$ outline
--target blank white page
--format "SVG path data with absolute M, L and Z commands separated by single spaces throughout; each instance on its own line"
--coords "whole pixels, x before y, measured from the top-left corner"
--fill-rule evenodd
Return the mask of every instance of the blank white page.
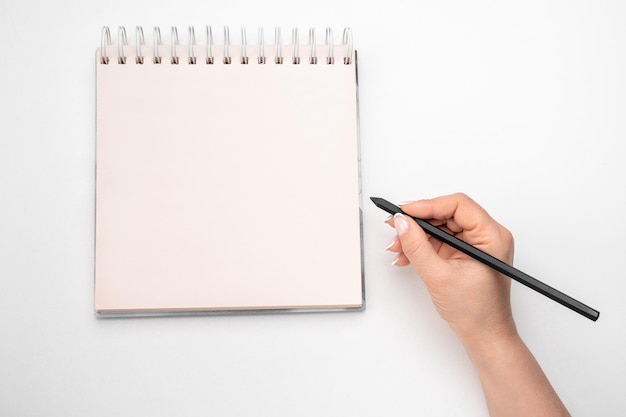
M 170 48 L 161 47 L 162 64 L 152 63 L 152 46 L 143 46 L 144 64 L 135 64 L 134 47 L 124 47 L 127 64 L 117 62 L 117 47 L 106 47 L 109 64 L 102 64 L 97 49 L 96 218 L 95 307 L 98 315 L 182 313 L 252 310 L 333 309 L 362 309 L 363 293 L 357 117 L 356 63 L 343 64 L 346 46 L 335 46 L 335 65 L 325 64 L 326 47 L 318 46 L 318 65 L 309 64 L 307 46 L 300 47 L 301 64 L 291 63 L 291 47 L 283 46 L 284 64 L 274 64 L 274 48 L 266 47 L 267 64 L 257 64 L 257 48 L 248 47 L 249 65 L 239 63 L 240 48 L 231 46 L 232 64 L 226 65 L 217 53 L 213 66 L 205 63 L 204 49 L 196 46 L 197 65 L 188 64 L 186 47 L 178 47 L 179 65 L 170 64 Z

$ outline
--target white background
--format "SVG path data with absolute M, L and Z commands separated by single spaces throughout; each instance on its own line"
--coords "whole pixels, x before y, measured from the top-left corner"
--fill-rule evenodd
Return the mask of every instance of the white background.
M 410 268 L 391 267 L 392 255 L 383 250 L 394 232 L 381 222 L 387 216 L 368 201 L 370 194 L 398 201 L 463 191 L 477 200 L 516 236 L 516 266 L 601 311 L 596 324 L 515 283 L 512 296 L 518 328 L 574 416 L 626 415 L 623 393 L 626 368 L 626 323 L 624 258 L 626 151 L 626 3 L 619 1 L 271 1 L 117 1 L 1 2 L 0 9 L 0 414 L 8 416 L 207 416 L 316 416 L 320 415 L 483 416 L 487 414 L 479 382 L 461 346 L 435 312 L 423 285 Z M 99 45 L 101 27 L 125 25 L 131 35 L 139 23 L 148 34 L 156 24 L 167 34 L 172 23 L 184 34 L 191 23 L 200 34 L 208 22 L 219 35 L 225 23 L 235 35 L 243 24 L 254 39 L 259 24 L 271 35 L 274 26 L 281 25 L 288 38 L 291 27 L 334 27 L 337 39 L 343 26 L 352 26 L 359 65 L 367 310 L 362 313 L 98 320 L 93 315 L 95 48 Z

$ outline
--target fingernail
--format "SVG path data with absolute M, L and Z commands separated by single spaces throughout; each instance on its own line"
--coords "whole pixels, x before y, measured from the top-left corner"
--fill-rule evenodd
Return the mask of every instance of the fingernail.
M 393 217 L 394 216 L 390 215 L 383 221 L 386 223 L 388 223 Z
M 394 224 L 398 235 L 403 235 L 408 229 L 408 225 L 403 215 L 399 213 L 398 213 L 394 215 Z
M 395 238 L 391 240 L 385 248 L 385 250 L 389 250 L 394 244 L 396 240 L 396 238 Z
M 407 201 L 404 201 L 398 204 L 401 205 L 399 206 L 410 204 L 415 202 L 415 200 L 411 200 Z

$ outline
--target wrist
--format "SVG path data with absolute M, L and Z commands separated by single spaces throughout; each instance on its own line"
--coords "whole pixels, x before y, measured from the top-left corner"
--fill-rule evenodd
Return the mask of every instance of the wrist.
M 506 332 L 492 333 L 483 337 L 477 337 L 465 338 L 461 340 L 482 384 L 490 415 L 533 416 L 570 416 L 534 357 L 517 332 L 514 327 L 509 327 Z
M 472 360 L 482 357 L 491 357 L 499 352 L 503 349 L 508 349 L 524 343 L 518 333 L 514 321 L 510 319 L 498 326 L 492 326 L 487 329 L 466 334 L 457 333 L 457 336 L 463 345 L 466 351 Z

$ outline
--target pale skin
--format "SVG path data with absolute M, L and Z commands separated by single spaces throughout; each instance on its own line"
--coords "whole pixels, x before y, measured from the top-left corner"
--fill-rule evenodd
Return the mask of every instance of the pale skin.
M 439 314 L 450 326 L 464 347 L 479 376 L 489 412 L 491 417 L 542 416 L 558 417 L 570 415 L 556 393 L 536 360 L 519 336 L 513 319 L 510 302 L 510 279 L 429 236 L 410 218 L 398 214 L 386 221 L 398 233 L 385 249 L 398 253 L 392 263 L 397 266 L 411 265 L 424 282 Z M 400 204 L 405 213 L 424 219 L 484 251 L 512 265 L 514 248 L 512 234 L 497 222 L 480 206 L 464 194 L 456 194 L 424 200 Z

